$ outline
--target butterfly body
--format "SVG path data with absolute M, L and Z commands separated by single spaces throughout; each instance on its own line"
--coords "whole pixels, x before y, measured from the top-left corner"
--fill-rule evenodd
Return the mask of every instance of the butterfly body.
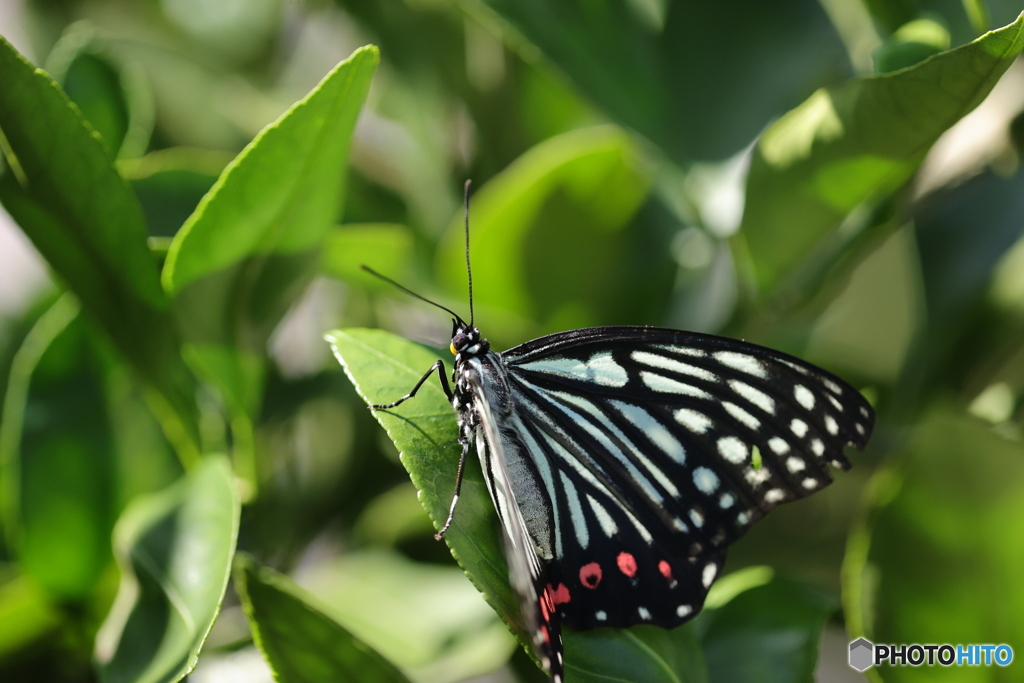
M 609 327 L 574 330 L 536 339 L 502 353 L 495 352 L 474 326 L 457 319 L 453 324 L 454 392 L 441 379 L 458 417 L 463 457 L 475 446 L 503 531 L 512 584 L 520 599 L 522 621 L 540 661 L 555 682 L 562 679 L 561 621 L 578 629 L 643 624 L 673 627 L 697 615 L 725 560 L 725 548 L 776 505 L 811 494 L 831 482 L 828 465 L 848 469 L 843 446 L 864 447 L 873 426 L 873 412 L 860 394 L 837 378 L 794 357 L 751 344 L 720 337 L 652 327 Z

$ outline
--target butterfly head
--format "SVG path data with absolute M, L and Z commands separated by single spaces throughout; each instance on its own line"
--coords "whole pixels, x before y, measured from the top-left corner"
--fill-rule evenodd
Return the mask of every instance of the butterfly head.
M 462 354 L 466 356 L 473 356 L 485 353 L 489 350 L 489 342 L 482 337 L 478 329 L 460 319 L 453 319 L 453 329 L 450 350 L 452 354 L 458 356 Z

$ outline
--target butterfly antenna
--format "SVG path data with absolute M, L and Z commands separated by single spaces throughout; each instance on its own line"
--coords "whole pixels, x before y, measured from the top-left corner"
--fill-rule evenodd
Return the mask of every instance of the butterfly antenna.
M 467 178 L 464 188 L 465 224 L 465 246 L 466 260 L 468 279 L 469 301 L 470 315 L 471 313 L 470 327 L 474 327 L 475 314 L 474 316 L 473 297 L 472 275 L 470 259 L 469 224 L 469 199 L 471 184 L 471 180 Z
M 364 264 L 360 264 L 361 269 L 382 280 L 394 286 L 404 292 L 414 297 L 443 310 L 449 313 L 458 321 L 464 324 L 464 322 L 460 316 L 450 309 L 415 292 L 392 279 L 377 272 Z

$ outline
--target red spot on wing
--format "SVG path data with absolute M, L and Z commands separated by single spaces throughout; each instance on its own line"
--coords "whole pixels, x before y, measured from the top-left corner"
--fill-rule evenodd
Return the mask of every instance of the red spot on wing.
M 541 635 L 544 641 L 545 642 L 550 643 L 550 638 L 547 627 L 541 624 L 540 631 Z
M 564 584 L 560 583 L 551 593 L 552 601 L 554 606 L 570 602 L 571 598 L 568 588 Z
M 603 573 L 600 565 L 596 562 L 592 562 L 581 567 L 579 574 L 581 583 L 586 587 L 592 589 L 596 589 L 602 578 Z
M 673 580 L 672 570 L 670 565 L 666 560 L 661 560 L 658 565 L 659 571 L 665 578 L 669 580 Z
M 617 565 L 622 573 L 631 578 L 635 576 L 637 572 L 637 564 L 634 556 L 627 552 L 621 552 L 617 558 Z

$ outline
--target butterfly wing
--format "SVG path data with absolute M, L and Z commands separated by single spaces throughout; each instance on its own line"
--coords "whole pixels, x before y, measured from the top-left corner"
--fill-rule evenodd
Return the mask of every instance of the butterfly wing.
M 873 411 L 857 391 L 834 376 L 786 354 L 731 339 L 656 328 L 612 327 L 577 330 L 544 337 L 502 353 L 513 413 L 508 419 L 551 506 L 551 558 L 547 569 L 558 611 L 570 625 L 581 628 L 649 623 L 672 627 L 697 613 L 724 560 L 725 548 L 776 505 L 811 494 L 832 481 L 827 465 L 848 468 L 843 446 L 864 447 L 873 427 Z
M 563 675 L 563 649 L 559 622 L 555 615 L 554 597 L 548 583 L 541 555 L 551 554 L 545 549 L 550 546 L 550 506 L 540 493 L 537 482 L 530 471 L 523 469 L 526 462 L 516 434 L 510 429 L 508 391 L 497 355 L 492 353 L 489 358 L 470 361 L 460 369 L 462 377 L 471 394 L 476 426 L 476 445 L 486 482 L 501 524 L 511 583 L 520 600 L 520 617 L 530 636 L 535 653 L 554 683 L 561 683 Z

